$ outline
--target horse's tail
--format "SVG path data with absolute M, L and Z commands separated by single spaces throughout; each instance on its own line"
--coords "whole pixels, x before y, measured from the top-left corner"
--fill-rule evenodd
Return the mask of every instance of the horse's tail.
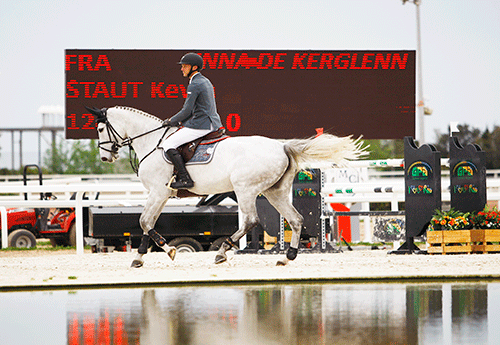
M 287 142 L 284 147 L 286 154 L 297 163 L 299 169 L 303 169 L 309 167 L 314 164 L 315 166 L 328 164 L 331 168 L 332 164 L 339 166 L 346 166 L 349 160 L 355 160 L 367 154 L 367 147 L 362 147 L 363 141 L 359 138 L 354 140 L 351 136 L 345 137 L 339 137 L 325 133 L 324 134 L 306 139 L 294 139 Z

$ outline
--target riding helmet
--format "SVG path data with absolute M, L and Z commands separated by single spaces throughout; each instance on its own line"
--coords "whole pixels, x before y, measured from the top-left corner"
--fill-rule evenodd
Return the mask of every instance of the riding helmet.
M 177 64 L 188 64 L 192 66 L 198 66 L 198 70 L 202 70 L 203 68 L 204 63 L 203 58 L 199 55 L 195 53 L 187 53 L 182 57 L 180 62 Z

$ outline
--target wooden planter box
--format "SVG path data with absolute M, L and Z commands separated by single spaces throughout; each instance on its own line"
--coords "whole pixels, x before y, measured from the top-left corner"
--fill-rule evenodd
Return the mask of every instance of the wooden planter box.
M 474 229 L 470 230 L 456 230 L 434 231 L 427 231 L 427 241 L 429 245 L 427 250 L 429 254 L 445 254 L 458 253 L 462 254 L 479 253 L 500 252 L 500 229 Z
M 482 234 L 479 240 L 474 244 L 472 249 L 474 253 L 483 253 L 496 252 L 500 252 L 500 229 L 485 229 L 483 230 L 473 230 L 476 231 L 482 231 Z

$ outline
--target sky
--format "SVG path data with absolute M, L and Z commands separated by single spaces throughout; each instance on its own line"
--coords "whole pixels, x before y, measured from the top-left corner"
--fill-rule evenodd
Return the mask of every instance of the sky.
M 43 105 L 65 105 L 64 49 L 180 49 L 193 50 L 214 49 L 313 50 L 417 50 L 416 7 L 411 0 L 404 5 L 401 0 L 238 0 L 190 0 L 176 1 L 164 0 L 122 1 L 70 0 L 18 0 L 0 2 L 0 105 L 2 109 L 0 128 L 19 127 L 41 127 L 42 120 L 38 110 Z M 500 55 L 500 0 L 420 0 L 423 91 L 426 106 L 433 110 L 432 116 L 425 116 L 425 143 L 435 143 L 437 133 L 447 133 L 450 122 L 469 125 L 483 130 L 500 124 L 500 65 L 497 60 Z M 10 167 L 11 136 L 5 132 L 0 138 L 0 167 Z M 29 145 L 38 145 L 37 135 L 23 134 L 23 151 L 38 151 Z M 23 163 L 27 165 L 30 155 L 26 153 Z M 49 139 L 47 134 L 42 141 L 42 146 Z M 19 138 L 15 137 L 17 151 Z

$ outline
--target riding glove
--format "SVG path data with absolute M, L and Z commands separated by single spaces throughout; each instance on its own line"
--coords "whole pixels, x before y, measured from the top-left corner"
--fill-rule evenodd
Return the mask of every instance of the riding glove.
M 164 127 L 171 126 L 171 122 L 170 118 L 167 118 L 167 119 L 163 121 L 162 126 Z

